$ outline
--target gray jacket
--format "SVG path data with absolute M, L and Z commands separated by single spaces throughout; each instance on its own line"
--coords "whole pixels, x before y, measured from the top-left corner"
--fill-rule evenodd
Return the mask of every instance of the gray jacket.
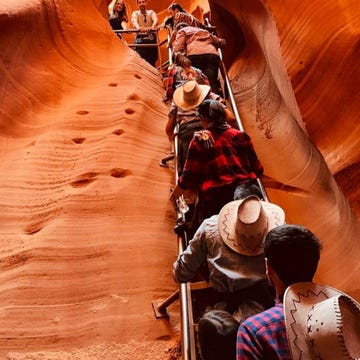
M 264 255 L 254 256 L 247 256 L 239 254 L 228 247 L 221 239 L 218 229 L 218 215 L 214 215 L 203 222 L 196 232 L 185 251 L 180 255 L 173 265 L 173 271 L 174 279 L 178 282 L 186 282 L 192 279 L 203 262 L 207 261 L 210 273 L 210 278 L 216 291 L 220 292 L 231 293 L 252 286 L 266 278 L 265 269 Z

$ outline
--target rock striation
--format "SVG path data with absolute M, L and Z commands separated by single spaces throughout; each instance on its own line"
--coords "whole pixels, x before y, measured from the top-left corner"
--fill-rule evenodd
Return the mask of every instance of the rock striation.
M 159 168 L 158 161 L 169 149 L 164 130 L 168 108 L 161 102 L 163 88 L 159 73 L 119 40 L 109 28 L 106 15 L 107 1 L 31 0 L 20 3 L 11 0 L 0 3 L 0 225 L 0 359 L 174 359 L 179 320 L 175 303 L 170 321 L 154 319 L 151 302 L 167 296 L 177 288 L 171 277 L 171 266 L 177 251 L 173 228 L 175 216 L 167 200 L 174 175 L 166 169 Z M 360 10 L 357 0 L 339 2 L 286 0 L 280 3 L 274 0 L 234 1 L 229 0 L 193 1 L 183 1 L 184 6 L 200 15 L 210 9 L 219 34 L 229 41 L 223 55 L 243 125 L 254 141 L 257 152 L 265 168 L 264 182 L 270 199 L 285 209 L 288 223 L 299 223 L 308 227 L 322 239 L 324 247 L 317 280 L 339 288 L 360 299 L 360 195 L 360 126 L 357 121 L 359 110 L 359 48 Z M 163 20 L 169 2 L 149 2 Z M 135 8 L 135 0 L 127 1 L 130 12 Z

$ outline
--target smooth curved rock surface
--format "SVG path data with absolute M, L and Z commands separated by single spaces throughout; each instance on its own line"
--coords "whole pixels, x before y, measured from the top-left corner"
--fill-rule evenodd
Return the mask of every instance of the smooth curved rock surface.
M 86 3 L 78 0 L 29 0 L 25 2 L 6 1 L 0 4 L 0 167 L 0 285 L 0 359 L 175 359 L 179 322 L 177 304 L 170 306 L 171 320 L 155 320 L 150 302 L 167 296 L 177 288 L 171 277 L 171 265 L 177 253 L 176 240 L 172 230 L 176 218 L 167 200 L 173 179 L 171 172 L 158 166 L 158 161 L 169 149 L 164 131 L 167 109 L 161 102 L 163 87 L 157 72 L 117 39 L 108 26 L 106 18 L 107 0 L 94 0 Z M 337 287 L 360 299 L 359 263 L 360 249 L 359 123 L 359 29 L 360 9 L 357 1 L 351 0 L 329 4 L 327 0 L 311 1 L 227 1 L 211 0 L 212 21 L 229 44 L 224 55 L 239 111 L 245 128 L 252 137 L 266 173 L 264 180 L 270 200 L 285 207 L 288 222 L 302 223 L 312 230 L 323 240 L 324 248 L 317 280 Z M 188 1 L 181 4 L 198 14 L 208 11 L 206 1 Z M 150 4 L 164 19 L 168 2 L 154 2 Z M 130 11 L 135 8 L 135 1 L 128 1 Z
M 322 239 L 324 246 L 317 280 L 343 289 L 353 294 L 360 295 L 359 265 L 357 259 L 360 251 L 359 206 L 359 143 L 360 127 L 355 120 L 359 107 L 359 85 L 360 73 L 357 65 L 359 52 L 359 22 L 357 16 L 359 10 L 354 1 L 342 6 L 321 2 L 290 2 L 285 6 L 274 1 L 262 1 L 227 3 L 212 1 L 212 9 L 217 16 L 215 20 L 224 38 L 231 38 L 232 29 L 225 25 L 236 23 L 243 33 L 242 42 L 232 41 L 230 54 L 231 62 L 228 66 L 235 97 L 245 128 L 251 135 L 256 145 L 256 149 L 270 179 L 265 180 L 270 199 L 280 204 L 286 209 L 287 221 L 306 225 Z M 222 5 L 226 11 L 222 12 Z

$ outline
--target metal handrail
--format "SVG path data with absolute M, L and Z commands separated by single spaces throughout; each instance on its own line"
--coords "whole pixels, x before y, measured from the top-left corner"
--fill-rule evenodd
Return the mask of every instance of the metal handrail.
M 167 32 L 167 36 L 168 52 L 168 57 L 169 55 L 168 61 L 169 65 L 172 65 L 172 47 L 170 46 L 171 42 L 171 30 L 170 26 L 165 26 L 165 28 Z
M 234 115 L 238 126 L 240 131 L 245 131 L 238 111 L 233 92 L 231 86 L 230 81 L 228 77 L 225 65 L 223 61 L 223 57 L 221 49 L 219 47 L 218 51 L 220 59 L 220 63 L 223 71 L 222 77 L 223 76 L 226 88 Z M 269 201 L 269 199 L 265 188 L 261 179 L 257 178 L 257 182 L 261 192 L 265 201 Z
M 239 130 L 244 131 L 245 131 L 238 111 L 233 92 L 231 86 L 230 81 L 228 77 L 226 68 L 224 63 L 223 58 L 222 52 L 220 48 L 218 48 L 218 53 L 219 55 L 222 72 L 222 74 L 231 105 Z M 257 178 L 257 182 L 261 192 L 265 201 L 269 201 L 269 199 L 265 188 L 261 179 Z M 207 27 L 214 29 L 213 30 L 213 31 L 216 35 L 216 27 L 212 26 L 208 18 L 205 19 Z
M 116 33 L 145 33 L 143 34 L 149 33 L 158 32 L 159 29 L 150 29 L 147 31 L 142 31 L 139 29 L 124 29 L 120 30 L 112 30 Z
M 180 303 L 181 329 L 182 358 L 185 360 L 196 360 L 196 351 L 195 332 L 193 324 L 192 294 L 191 293 L 191 282 L 179 284 L 179 290 L 163 301 L 158 308 L 162 313 L 167 306 L 179 297 Z M 223 74 L 224 81 L 234 115 L 238 126 L 241 131 L 244 131 L 231 86 L 223 60 L 223 56 L 221 51 L 219 48 L 219 54 L 221 67 Z M 188 243 L 188 236 L 185 229 L 184 231 L 178 233 L 177 242 L 178 240 L 178 253 L 181 254 L 185 249 Z M 174 139 L 175 177 L 175 185 L 178 181 L 177 163 L 178 141 L 177 135 Z M 186 210 L 182 209 L 178 206 L 177 212 L 178 216 L 178 220 L 177 225 L 185 224 L 185 214 Z M 261 180 L 258 177 L 257 181 L 265 201 L 268 201 L 268 196 Z M 168 46 L 168 50 L 169 58 L 168 63 L 172 66 L 172 51 L 171 46 Z M 170 44 L 171 35 L 169 27 L 165 27 L 167 31 L 167 42 Z M 175 136 L 178 132 L 178 124 L 175 129 Z
M 223 57 L 222 52 L 220 48 L 218 48 L 219 58 L 220 56 L 220 62 L 223 72 L 222 76 L 223 76 L 228 94 L 229 98 L 233 111 L 239 130 L 244 131 L 244 129 L 241 120 L 240 115 L 239 115 L 235 100 L 231 86 L 230 81 L 228 77 L 224 62 L 223 61 Z
M 117 34 L 128 33 L 134 33 L 138 34 L 140 33 L 145 35 L 149 33 L 155 33 L 157 34 L 158 32 L 159 29 L 152 29 L 148 31 L 145 32 L 138 29 L 125 29 L 121 30 L 115 30 L 113 31 Z M 134 48 L 140 47 L 138 48 L 157 47 L 158 47 L 162 44 L 157 41 L 156 43 L 144 44 L 127 43 L 127 46 Z M 157 35 L 157 39 L 158 39 L 158 35 Z
M 179 292 L 174 294 L 168 298 L 161 304 L 157 307 L 163 312 L 163 308 L 179 297 L 180 305 L 181 329 L 181 336 L 182 356 L 183 360 L 196 360 L 196 351 L 195 334 L 193 324 L 193 315 L 191 293 L 191 282 L 179 284 Z M 186 230 L 178 234 L 177 240 L 178 244 L 178 253 L 181 254 L 186 248 L 188 241 L 188 236 Z M 174 143 L 175 176 L 175 185 L 178 181 L 178 170 L 177 158 L 178 148 L 178 139 L 175 134 Z M 186 221 L 184 212 L 179 207 L 177 211 L 178 215 L 177 225 L 181 224 L 184 225 Z M 172 66 L 172 51 L 171 46 L 168 46 L 168 52 L 169 58 L 168 63 Z M 169 26 L 166 27 L 167 33 L 167 42 L 170 44 L 171 35 Z M 174 131 L 176 135 L 178 132 L 178 124 Z
M 144 44 L 128 43 L 125 44 L 131 48 L 148 48 L 157 47 L 158 51 L 160 66 L 157 70 L 162 69 L 169 64 L 171 65 L 172 63 L 171 47 L 168 45 L 169 56 L 169 60 L 167 60 L 163 63 L 161 58 L 161 54 L 160 47 L 165 44 L 169 44 L 171 39 L 170 28 L 169 26 L 161 26 L 155 29 L 150 29 L 147 31 L 142 31 L 139 29 L 132 29 L 114 30 L 114 33 L 121 36 L 121 34 L 131 34 L 133 33 L 138 34 L 157 33 L 157 43 Z M 164 28 L 167 32 L 167 38 L 159 42 L 159 38 L 158 31 Z
M 182 352 L 183 360 L 196 360 L 196 351 L 195 336 L 193 324 L 193 314 L 192 307 L 190 282 L 180 284 L 179 293 L 181 316 L 181 322 Z M 184 229 L 182 235 L 178 235 L 178 253 L 181 254 L 185 249 L 188 243 L 187 233 Z M 175 182 L 177 185 L 178 179 L 178 172 L 177 170 L 178 166 L 177 162 L 178 144 L 178 139 L 175 135 L 174 142 L 175 168 Z M 178 209 L 178 222 L 185 224 L 185 212 L 183 212 Z M 175 133 L 178 133 L 178 124 L 175 129 Z

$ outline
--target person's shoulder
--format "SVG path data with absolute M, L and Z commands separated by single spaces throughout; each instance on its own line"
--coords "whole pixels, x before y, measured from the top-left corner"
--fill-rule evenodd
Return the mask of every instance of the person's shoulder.
M 275 306 L 263 311 L 263 312 L 254 315 L 246 319 L 240 326 L 241 327 L 248 328 L 255 332 L 261 331 L 263 328 L 267 328 L 273 325 L 276 325 L 284 321 L 284 312 L 282 304 L 276 304 Z
M 178 21 L 179 22 L 185 21 L 185 22 L 192 18 L 191 15 L 185 12 L 177 12 L 174 17 L 174 19 Z
M 231 135 L 232 137 L 241 139 L 242 141 L 246 141 L 250 140 L 250 136 L 244 131 L 231 127 L 230 128 L 226 130 L 227 134 Z
M 203 220 L 203 221 L 199 228 L 200 231 L 208 236 L 211 236 L 212 234 L 217 235 L 218 233 L 218 215 L 214 215 L 210 217 Z
M 238 138 L 243 139 L 244 135 L 244 132 L 240 130 L 233 127 L 230 127 L 224 132 L 229 139 L 229 137 L 234 138 Z
M 218 222 L 218 214 L 212 216 L 208 218 L 206 218 L 203 222 L 204 226 L 209 226 L 211 227 L 216 226 L 217 228 Z
M 178 32 L 182 32 L 181 31 L 185 33 L 190 34 L 196 33 L 202 30 L 202 29 L 192 26 L 188 25 L 184 27 L 179 30 Z

